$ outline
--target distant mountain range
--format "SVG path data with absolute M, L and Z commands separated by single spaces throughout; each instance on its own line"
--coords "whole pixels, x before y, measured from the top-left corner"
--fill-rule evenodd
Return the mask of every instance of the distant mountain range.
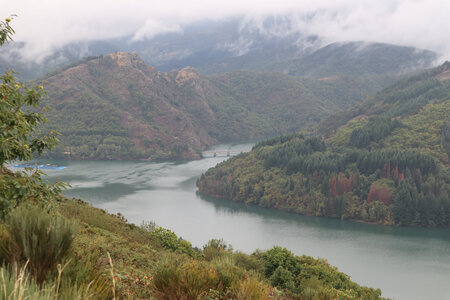
M 168 33 L 156 36 L 149 40 L 135 41 L 130 37 L 101 41 L 84 41 L 74 42 L 56 50 L 53 54 L 39 62 L 26 60 L 20 55 L 25 45 L 20 43 L 13 43 L 3 48 L 0 57 L 0 70 L 9 67 L 15 69 L 22 79 L 31 79 L 41 76 L 54 69 L 91 55 L 103 55 L 119 51 L 135 52 L 147 63 L 162 71 L 169 71 L 190 66 L 205 74 L 214 74 L 242 70 L 265 71 L 280 71 L 291 75 L 318 78 L 339 74 L 356 76 L 377 75 L 398 75 L 418 68 L 429 67 L 437 55 L 430 51 L 385 44 L 359 42 L 337 43 L 321 47 L 320 37 L 304 35 L 297 31 L 288 31 L 290 25 L 282 21 L 268 18 L 263 24 L 256 25 L 239 18 L 229 20 L 198 23 L 185 27 L 182 32 Z M 285 31 L 280 29 L 287 27 Z
M 349 81 L 306 79 L 279 73 L 267 73 L 243 71 L 206 76 L 191 68 L 163 73 L 149 66 L 135 54 L 118 52 L 104 56 L 89 57 L 53 72 L 43 79 L 49 96 L 45 103 L 54 109 L 49 114 L 50 122 L 45 127 L 57 129 L 62 135 L 60 144 L 52 155 L 57 156 L 69 155 L 74 158 L 89 159 L 192 159 L 201 157 L 199 152 L 210 144 L 274 136 L 288 133 L 317 122 L 324 117 L 349 106 L 360 100 L 361 92 L 359 88 L 345 88 Z

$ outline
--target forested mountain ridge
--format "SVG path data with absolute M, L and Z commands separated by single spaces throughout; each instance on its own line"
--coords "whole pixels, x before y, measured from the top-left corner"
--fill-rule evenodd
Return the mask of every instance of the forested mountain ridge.
M 396 45 L 381 43 L 361 42 L 348 42 L 334 43 L 327 45 L 300 57 L 286 59 L 284 62 L 275 62 L 268 65 L 265 69 L 277 70 L 285 72 L 292 75 L 305 77 L 318 78 L 326 76 L 345 75 L 367 76 L 368 75 L 396 75 L 409 72 L 413 70 L 421 70 L 431 65 L 436 58 L 436 54 L 431 51 Z
M 119 52 L 108 56 L 92 57 L 46 78 L 49 98 L 47 104 L 54 109 L 49 115 L 50 121 L 47 128 L 55 128 L 62 133 L 61 144 L 55 153 L 70 152 L 71 157 L 80 158 L 100 158 L 104 159 L 163 157 L 198 158 L 197 150 L 217 141 L 206 132 L 207 125 L 214 121 L 214 116 L 202 97 L 188 97 L 186 93 L 192 93 L 203 88 L 201 83 L 196 81 L 198 77 L 196 73 L 188 69 L 170 73 L 161 73 L 147 65 L 134 54 Z M 186 101 L 189 101 L 189 110 L 185 108 Z M 203 96 L 209 94 L 206 86 Z M 194 112 L 196 116 L 195 121 L 192 116 Z
M 303 127 L 317 122 L 322 118 L 355 103 L 362 98 L 358 89 L 345 89 L 346 82 L 306 79 L 279 73 L 264 73 L 244 71 L 222 74 L 207 77 L 190 68 L 165 73 L 147 65 L 135 54 L 118 52 L 110 55 L 89 57 L 53 72 L 43 79 L 49 96 L 45 104 L 53 109 L 49 114 L 50 121 L 45 128 L 58 130 L 62 135 L 58 148 L 48 155 L 55 157 L 66 157 L 86 159 L 195 159 L 206 146 L 221 142 L 267 137 L 290 133 Z
M 324 119 L 316 126 L 312 127 L 312 133 L 321 135 L 327 137 L 336 131 L 339 127 L 343 126 L 351 120 L 369 116 L 384 115 L 394 117 L 416 113 L 421 108 L 434 98 L 441 99 L 446 99 L 448 91 L 448 82 L 450 70 L 450 62 L 446 62 L 439 67 L 419 72 L 414 75 L 401 79 L 388 87 L 363 101 L 350 109 L 334 114 Z
M 240 155 L 222 163 L 206 172 L 197 183 L 200 192 L 227 198 L 231 200 L 310 215 L 347 219 L 390 225 L 429 226 L 450 226 L 450 172 L 449 168 L 450 144 L 450 97 L 449 62 L 439 67 L 410 77 L 394 84 L 350 110 L 329 118 L 320 124 L 316 131 L 326 138 L 296 134 L 276 138 L 258 143 L 250 153 Z

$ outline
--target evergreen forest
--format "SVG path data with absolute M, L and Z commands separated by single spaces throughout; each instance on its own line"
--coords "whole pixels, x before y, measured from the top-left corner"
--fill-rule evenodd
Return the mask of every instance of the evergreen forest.
M 234 201 L 308 215 L 353 220 L 388 225 L 411 226 L 433 226 L 448 227 L 450 220 L 449 118 L 450 114 L 450 81 L 441 76 L 450 66 L 448 62 L 440 67 L 403 79 L 349 110 L 326 119 L 309 131 L 279 137 L 259 142 L 250 153 L 242 154 L 222 163 L 204 173 L 197 183 L 200 192 L 210 195 L 225 197 Z

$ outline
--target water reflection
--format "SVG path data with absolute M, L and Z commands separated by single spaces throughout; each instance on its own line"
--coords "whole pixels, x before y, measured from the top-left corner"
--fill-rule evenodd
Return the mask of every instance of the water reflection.
M 344 220 L 305 216 L 297 214 L 274 210 L 246 204 L 233 202 L 226 199 L 209 196 L 196 192 L 197 197 L 204 201 L 212 204 L 217 213 L 235 214 L 242 215 L 256 215 L 269 222 L 272 220 L 281 220 L 292 223 L 291 225 L 302 227 L 312 227 L 323 228 L 327 230 L 340 231 L 345 231 L 362 232 L 366 234 L 371 234 L 395 236 L 422 239 L 450 239 L 450 231 L 445 228 L 434 228 L 431 230 L 427 228 L 395 227 L 389 226 L 381 226 L 374 224 L 369 224 Z
M 106 184 L 101 186 L 89 187 L 84 186 L 82 187 L 77 187 L 77 184 L 73 184 L 71 189 L 64 192 L 65 196 L 70 197 L 74 197 L 84 199 L 89 199 L 90 203 L 95 203 L 112 202 L 117 200 L 125 196 L 130 195 L 134 193 L 138 190 L 137 188 L 126 184 L 116 183 Z

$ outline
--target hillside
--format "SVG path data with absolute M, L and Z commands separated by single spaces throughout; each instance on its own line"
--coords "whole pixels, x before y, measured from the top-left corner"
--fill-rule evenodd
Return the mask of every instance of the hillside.
M 49 97 L 45 104 L 53 109 L 49 114 L 50 123 L 46 125 L 46 129 L 56 129 L 62 134 L 60 145 L 49 156 L 88 159 L 194 159 L 200 157 L 200 151 L 215 143 L 274 136 L 288 133 L 317 122 L 322 118 L 357 102 L 361 96 L 358 89 L 345 89 L 346 82 L 304 79 L 279 73 L 265 73 L 240 71 L 206 77 L 191 68 L 163 73 L 147 65 L 135 54 L 119 52 L 110 55 L 89 57 L 53 72 L 43 79 Z
M 449 226 L 450 214 L 449 126 L 450 104 L 450 82 L 448 78 L 449 62 L 439 67 L 402 80 L 380 92 L 354 108 L 326 119 L 314 130 L 327 139 L 297 134 L 276 138 L 257 144 L 251 152 L 233 158 L 206 172 L 197 183 L 200 192 L 227 198 L 231 200 L 309 215 L 330 217 L 390 225 L 425 226 Z
M 331 115 L 312 128 L 312 133 L 328 136 L 351 120 L 369 116 L 384 115 L 392 117 L 397 117 L 417 113 L 424 105 L 437 99 L 441 101 L 448 98 L 448 84 L 450 63 L 447 62 L 439 67 L 417 73 L 416 75 L 410 76 L 398 81 L 394 84 L 366 99 L 359 104 L 347 110 Z
M 150 223 L 138 227 L 129 223 L 119 215 L 110 215 L 79 200 L 67 200 L 58 203 L 58 211 L 67 218 L 79 224 L 81 228 L 74 241 L 72 256 L 77 261 L 83 261 L 85 265 L 84 270 L 87 274 L 104 274 L 103 278 L 109 278 L 109 266 L 105 264 L 106 252 L 110 252 L 114 265 L 114 269 L 117 274 L 116 293 L 121 298 L 156 299 L 271 299 L 305 299 L 314 295 L 322 299 L 382 299 L 380 290 L 361 286 L 350 280 L 349 276 L 339 271 L 324 259 L 316 259 L 305 255 L 297 256 L 285 248 L 277 247 L 263 251 L 258 250 L 249 255 L 238 251 L 233 251 L 231 245 L 227 245 L 223 240 L 213 239 L 201 249 L 193 248 L 190 242 L 177 237 L 173 232 Z M 111 291 L 111 282 L 105 282 L 104 290 Z
M 277 247 L 263 251 L 258 250 L 251 254 L 235 251 L 222 240 L 212 239 L 200 249 L 193 246 L 170 230 L 148 223 L 137 226 L 128 222 L 121 214 L 111 215 L 78 199 L 68 199 L 60 195 L 54 188 L 39 181 L 24 189 L 21 184 L 32 181 L 26 172 L 13 172 L 0 165 L 0 180 L 6 184 L 0 185 L 0 194 L 2 198 L 12 192 L 19 196 L 14 198 L 16 208 L 2 206 L 0 258 L 2 262 L 0 288 L 2 299 L 18 299 L 17 294 L 33 299 L 240 299 L 305 299 L 311 296 L 348 299 L 382 299 L 380 290 L 362 286 L 350 280 L 349 276 L 339 271 L 325 260 L 302 255 L 298 257 L 285 248 Z M 45 194 L 45 203 L 41 198 L 41 193 Z M 9 198 L 3 202 L 13 201 Z
M 430 51 L 395 45 L 379 43 L 357 42 L 346 42 L 344 43 L 335 43 L 327 45 L 307 54 L 271 63 L 263 67 L 262 69 L 282 72 L 290 75 L 311 78 L 315 78 L 328 81 L 337 81 L 346 82 L 346 88 L 354 89 L 358 89 L 362 99 L 375 93 L 386 87 L 396 81 L 404 75 L 416 70 L 420 70 L 432 66 L 437 54 Z
M 46 103 L 54 109 L 49 115 L 50 121 L 47 128 L 55 128 L 62 133 L 61 144 L 55 153 L 70 152 L 71 157 L 82 158 L 118 159 L 123 158 L 147 158 L 151 157 L 164 158 L 199 158 L 198 150 L 217 141 L 207 133 L 208 125 L 214 122 L 215 117 L 205 101 L 210 89 L 205 82 L 200 79 L 197 73 L 189 69 L 170 73 L 161 73 L 148 66 L 135 55 L 120 52 L 108 56 L 88 58 L 45 79 L 48 83 L 46 87 L 50 98 Z
M 361 42 L 347 42 L 345 43 L 335 43 L 327 45 L 312 52 L 304 55 L 300 57 L 290 58 L 282 62 L 275 62 L 268 65 L 266 69 L 281 71 L 291 75 L 306 77 L 319 78 L 328 76 L 349 75 L 347 76 L 390 75 L 398 75 L 416 69 L 422 69 L 428 66 L 436 59 L 436 55 L 431 51 L 416 49 L 410 47 L 398 46 L 389 44 Z

